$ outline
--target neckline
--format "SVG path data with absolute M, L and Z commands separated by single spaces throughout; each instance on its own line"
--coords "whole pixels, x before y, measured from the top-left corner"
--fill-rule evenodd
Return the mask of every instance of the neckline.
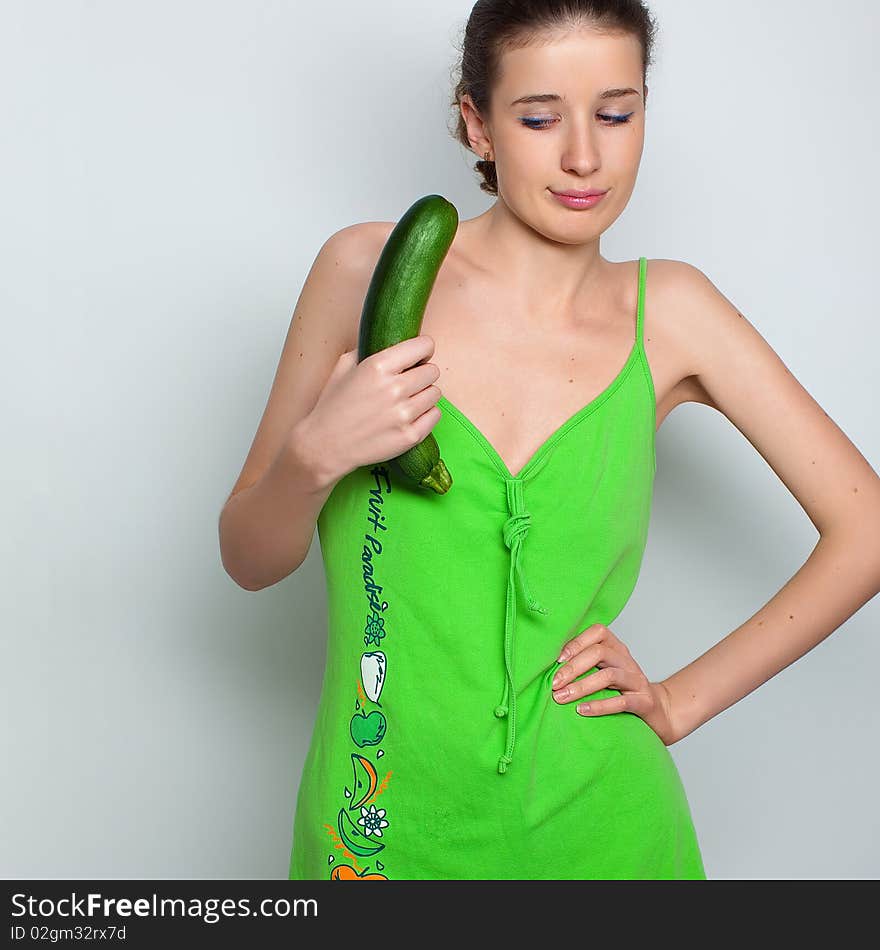
M 622 368 L 614 378 L 596 397 L 576 411 L 558 426 L 539 446 L 515 475 L 511 473 L 507 464 L 493 445 L 478 426 L 458 407 L 444 396 L 439 397 L 437 404 L 445 407 L 471 434 L 484 449 L 504 477 L 513 480 L 521 480 L 527 477 L 545 456 L 552 446 L 576 424 L 597 408 L 619 388 L 635 363 L 639 354 L 639 341 L 638 335 Z

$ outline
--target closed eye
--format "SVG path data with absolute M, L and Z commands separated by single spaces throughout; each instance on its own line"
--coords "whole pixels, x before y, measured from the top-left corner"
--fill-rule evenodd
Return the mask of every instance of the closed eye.
M 556 120 L 549 118 L 542 118 L 524 117 L 520 119 L 522 124 L 529 128 L 541 130 L 546 128 Z M 629 122 L 634 113 L 630 113 L 623 116 L 600 114 L 597 117 L 607 124 L 612 126 L 625 124 Z

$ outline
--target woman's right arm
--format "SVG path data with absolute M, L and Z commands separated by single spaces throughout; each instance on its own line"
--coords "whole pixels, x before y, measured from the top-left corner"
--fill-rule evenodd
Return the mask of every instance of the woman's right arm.
M 268 587 L 294 572 L 304 562 L 313 540 L 318 513 L 338 480 L 343 476 L 332 446 L 316 441 L 309 424 L 309 414 L 340 355 L 350 346 L 354 314 L 360 313 L 371 267 L 366 230 L 369 224 L 356 224 L 336 232 L 323 244 L 307 276 L 294 311 L 266 407 L 243 468 L 221 512 L 219 522 L 220 551 L 224 570 L 244 589 L 255 591 Z
M 323 245 L 309 273 L 294 312 L 267 405 L 243 469 L 221 513 L 219 527 L 221 555 L 224 569 L 242 588 L 255 591 L 271 586 L 295 571 L 306 560 L 321 509 L 338 481 L 357 467 L 397 457 L 426 437 L 439 419 L 439 368 L 428 361 L 435 351 L 432 338 L 422 335 L 401 341 L 357 362 L 357 333 L 365 296 L 383 243 L 384 230 L 370 222 L 339 230 Z

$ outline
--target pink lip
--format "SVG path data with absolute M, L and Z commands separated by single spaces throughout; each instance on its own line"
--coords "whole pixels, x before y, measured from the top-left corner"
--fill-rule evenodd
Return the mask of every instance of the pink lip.
M 582 198 L 604 195 L 607 190 L 592 189 L 583 191 L 579 190 L 567 190 L 555 191 L 553 193 L 558 195 Z
M 587 192 L 559 193 L 551 191 L 551 194 L 561 203 L 569 208 L 578 209 L 588 209 L 593 207 L 599 203 L 607 192 L 600 192 L 593 190 Z

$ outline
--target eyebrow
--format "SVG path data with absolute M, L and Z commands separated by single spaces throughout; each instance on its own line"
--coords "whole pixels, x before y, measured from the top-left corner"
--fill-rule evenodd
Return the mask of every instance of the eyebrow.
M 539 94 L 531 94 L 523 96 L 510 103 L 511 107 L 520 103 L 527 103 L 550 102 L 564 101 L 565 98 L 555 93 L 541 93 Z M 634 94 L 641 97 L 641 94 L 635 88 L 612 88 L 602 91 L 599 95 L 599 100 L 605 100 L 625 97 Z

